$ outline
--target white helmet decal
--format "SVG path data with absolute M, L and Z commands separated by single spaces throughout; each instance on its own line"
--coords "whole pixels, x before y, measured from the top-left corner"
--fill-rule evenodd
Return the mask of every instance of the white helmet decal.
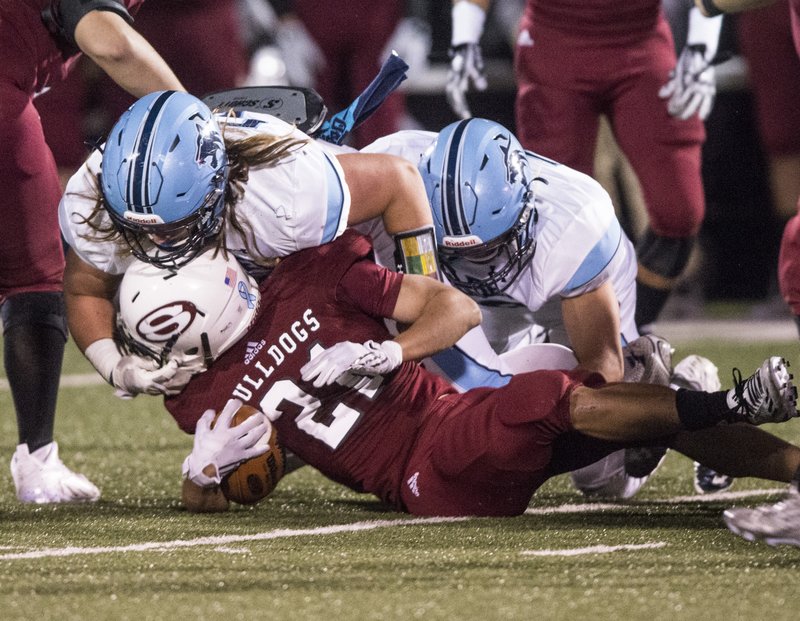
M 192 323 L 197 315 L 197 308 L 192 302 L 186 301 L 171 302 L 153 310 L 139 320 L 135 327 L 135 334 L 142 339 L 153 343 L 166 342 L 177 332 L 182 333 L 186 331 Z
M 231 254 L 226 258 L 212 249 L 205 252 L 177 270 L 164 270 L 150 264 L 137 261 L 128 268 L 120 286 L 118 324 L 123 338 L 131 350 L 144 353 L 163 362 L 172 358 L 196 360 L 200 356 L 207 365 L 227 350 L 243 336 L 255 317 L 260 299 L 260 293 L 255 282 Z

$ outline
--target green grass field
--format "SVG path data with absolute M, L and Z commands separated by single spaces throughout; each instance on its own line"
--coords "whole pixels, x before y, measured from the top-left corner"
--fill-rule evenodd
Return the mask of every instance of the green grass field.
M 105 385 L 62 386 L 56 432 L 65 463 L 89 476 L 103 490 L 102 500 L 91 506 L 23 506 L 16 502 L 8 466 L 18 436 L 9 392 L 0 390 L 0 466 L 5 474 L 0 479 L 0 619 L 329 619 L 612 619 L 795 620 L 800 614 L 800 549 L 749 544 L 727 532 L 720 515 L 731 504 L 756 504 L 779 497 L 785 486 L 739 479 L 732 492 L 772 489 L 773 493 L 716 500 L 693 498 L 690 461 L 673 453 L 633 502 L 612 504 L 587 503 L 563 477 L 550 482 L 534 497 L 528 514 L 514 519 L 417 520 L 387 511 L 372 498 L 351 493 L 306 468 L 288 476 L 270 497 L 254 508 L 237 507 L 226 514 L 195 516 L 179 506 L 180 465 L 192 442 L 177 430 L 155 397 L 120 402 Z M 740 366 L 746 376 L 769 354 L 785 354 L 800 368 L 798 343 L 729 344 L 705 341 L 692 344 L 691 351 L 711 357 L 721 369 L 723 386 L 730 387 L 730 366 Z M 64 368 L 65 376 L 93 371 L 71 345 Z M 771 430 L 800 443 L 800 421 Z M 679 345 L 675 360 L 691 352 Z

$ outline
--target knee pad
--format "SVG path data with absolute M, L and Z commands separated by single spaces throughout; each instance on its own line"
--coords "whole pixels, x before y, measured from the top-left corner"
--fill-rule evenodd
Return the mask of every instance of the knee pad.
M 28 292 L 16 294 L 7 298 L 0 308 L 0 315 L 2 319 L 4 335 L 12 328 L 39 324 L 58 330 L 66 341 L 68 334 L 67 320 L 63 292 Z
M 648 227 L 636 248 L 639 264 L 648 270 L 666 279 L 674 279 L 682 273 L 688 262 L 695 242 L 695 236 L 676 238 L 664 237 L 656 234 Z

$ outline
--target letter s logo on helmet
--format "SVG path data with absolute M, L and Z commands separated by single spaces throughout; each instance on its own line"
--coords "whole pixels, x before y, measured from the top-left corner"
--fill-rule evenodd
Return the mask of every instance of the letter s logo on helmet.
M 221 228 L 228 164 L 222 133 L 210 109 L 202 101 L 185 92 L 160 91 L 149 94 L 135 102 L 120 118 L 110 132 L 103 153 L 100 184 L 105 206 L 117 228 L 140 260 L 162 267 L 178 267 L 192 259 Z
M 197 307 L 190 301 L 175 301 L 156 308 L 140 319 L 135 327 L 135 333 L 141 338 L 152 343 L 167 342 L 176 332 L 182 333 L 187 330 L 197 315 Z
M 439 255 L 443 271 L 453 285 L 469 295 L 480 297 L 495 295 L 507 289 L 535 254 L 535 229 L 538 219 L 532 188 L 533 176 L 525 150 L 510 131 L 498 123 L 482 119 L 469 119 L 448 125 L 439 134 L 437 139 L 424 153 L 418 166 L 424 182 L 433 216 Z
M 160 269 L 148 263 L 135 262 L 126 271 L 119 288 L 119 312 L 117 318 L 118 331 L 124 346 L 130 351 L 153 358 L 163 364 L 173 357 L 180 361 L 200 355 L 207 365 L 236 343 L 244 334 L 255 317 L 261 297 L 257 285 L 232 255 L 227 258 L 210 248 L 176 271 Z

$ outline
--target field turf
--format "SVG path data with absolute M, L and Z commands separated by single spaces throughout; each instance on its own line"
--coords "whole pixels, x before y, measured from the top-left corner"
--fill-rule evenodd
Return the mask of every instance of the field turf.
M 734 504 L 752 505 L 779 498 L 786 486 L 748 479 L 738 479 L 728 498 L 696 498 L 688 459 L 673 453 L 635 500 L 624 503 L 589 502 L 572 489 L 566 476 L 550 481 L 535 496 L 526 515 L 511 519 L 420 520 L 389 512 L 374 499 L 349 492 L 306 468 L 286 477 L 271 496 L 255 508 L 238 507 L 225 514 L 198 516 L 185 512 L 179 504 L 180 464 L 191 447 L 191 438 L 179 432 L 156 398 L 116 399 L 105 384 L 71 385 L 64 379 L 55 432 L 66 464 L 88 475 L 102 490 L 102 500 L 91 506 L 30 506 L 17 503 L 7 465 L 18 437 L 8 388 L 0 390 L 0 533 L 0 620 L 142 619 L 499 619 L 794 620 L 800 616 L 800 549 L 752 544 L 730 534 L 721 520 L 722 510 Z M 739 366 L 746 376 L 769 354 L 787 355 L 800 369 L 800 350 L 796 342 L 735 344 L 709 340 L 678 346 L 675 360 L 691 352 L 707 355 L 719 365 L 724 387 L 731 386 L 730 366 Z M 65 378 L 93 371 L 71 344 L 64 368 Z M 800 420 L 770 430 L 800 443 Z

